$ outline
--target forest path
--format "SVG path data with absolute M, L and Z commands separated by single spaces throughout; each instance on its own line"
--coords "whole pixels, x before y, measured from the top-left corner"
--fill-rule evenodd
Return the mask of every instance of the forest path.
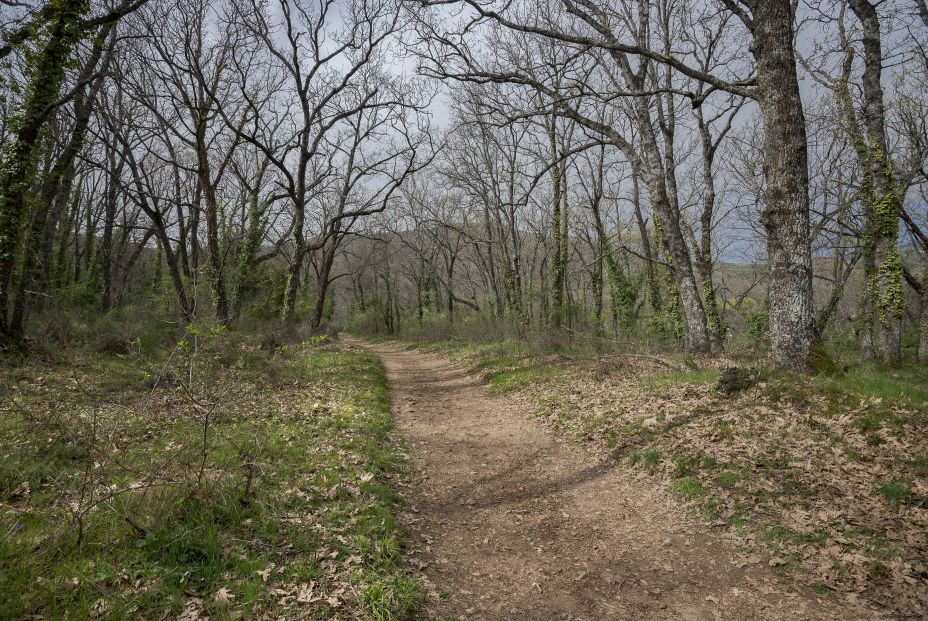
M 409 570 L 425 584 L 425 613 L 431 618 L 505 620 L 690 620 L 879 619 L 874 611 L 814 593 L 811 589 L 790 585 L 756 557 L 738 552 L 733 546 L 685 519 L 665 492 L 612 462 L 604 461 L 547 429 L 514 400 L 490 394 L 482 383 L 442 357 L 385 345 L 369 345 L 351 338 L 349 342 L 377 351 L 386 366 L 396 423 L 410 451 L 411 504 L 401 520 L 410 533 L 406 551 Z

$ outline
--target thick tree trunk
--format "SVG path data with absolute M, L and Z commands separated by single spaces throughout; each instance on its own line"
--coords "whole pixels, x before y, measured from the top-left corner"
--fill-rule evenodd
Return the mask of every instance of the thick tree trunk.
M 873 248 L 875 269 L 874 279 L 864 285 L 873 288 L 872 294 L 876 301 L 880 334 L 880 359 L 887 364 L 897 365 L 902 362 L 901 335 L 905 309 L 902 281 L 902 262 L 897 248 L 898 230 L 901 206 L 892 175 L 893 167 L 887 141 L 885 126 L 885 111 L 881 81 L 882 59 L 880 24 L 876 9 L 868 0 L 851 0 L 849 4 L 863 26 L 864 60 L 863 86 L 864 108 L 864 120 L 866 127 L 866 144 L 857 147 L 864 155 L 862 163 L 870 167 L 866 174 L 871 186 Z
M 769 299 L 771 343 L 776 367 L 800 370 L 808 369 L 817 338 L 814 325 L 813 304 L 806 124 L 799 89 L 793 45 L 794 38 L 793 13 L 790 0 L 752 1 L 754 26 L 752 51 L 757 65 L 758 101 L 765 129 L 764 167 L 767 184 L 762 222 L 766 232 L 769 267 Z
M 59 93 L 73 45 L 80 33 L 78 22 L 88 6 L 83 0 L 62 0 L 49 21 L 47 39 L 43 47 L 33 58 L 30 84 L 22 105 L 21 120 L 5 151 L 0 167 L 0 334 L 7 343 L 18 343 L 22 336 L 22 326 L 11 326 L 9 314 L 12 298 L 10 294 L 21 235 L 21 228 L 28 211 L 26 197 L 31 188 L 35 170 L 35 151 L 44 125 Z

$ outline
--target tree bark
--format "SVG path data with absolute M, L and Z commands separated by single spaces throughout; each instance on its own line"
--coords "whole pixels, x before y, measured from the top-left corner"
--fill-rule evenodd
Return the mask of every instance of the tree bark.
M 217 200 L 215 183 L 212 178 L 206 136 L 205 110 L 197 111 L 195 140 L 198 165 L 197 170 L 199 184 L 204 199 L 207 234 L 207 265 L 210 275 L 210 280 L 216 307 L 216 317 L 219 322 L 224 323 L 229 319 L 229 309 L 221 258 L 218 218 L 219 205 Z
M 654 211 L 661 220 L 664 230 L 664 243 L 671 260 L 671 276 L 678 290 L 684 325 L 686 350 L 694 353 L 707 353 L 710 349 L 706 316 L 694 273 L 689 249 L 681 228 L 681 215 L 676 205 L 676 197 L 672 198 L 668 190 L 668 181 L 662 155 L 656 139 L 651 121 L 649 99 L 645 97 L 636 97 L 632 103 L 634 120 L 638 129 L 642 153 L 633 165 L 638 167 L 649 193 Z M 636 84 L 642 91 L 644 85 Z
M 12 327 L 9 312 L 12 299 L 10 293 L 21 236 L 21 228 L 28 211 L 26 197 L 32 186 L 36 163 L 35 153 L 42 129 L 57 98 L 65 75 L 65 69 L 73 47 L 80 34 L 80 19 L 88 7 L 84 0 L 62 0 L 50 18 L 47 39 L 31 64 L 33 71 L 18 123 L 0 167 L 0 334 L 7 343 L 16 344 L 22 339 L 22 325 Z
M 100 311 L 105 314 L 113 308 L 113 267 L 112 263 L 113 239 L 113 231 L 115 223 L 117 208 L 117 185 L 116 181 L 122 169 L 122 164 L 116 162 L 115 153 L 109 149 L 110 178 L 108 182 L 105 201 L 104 225 L 100 251 L 101 255 L 100 266 L 102 281 L 102 288 L 100 302 Z
M 928 267 L 923 273 L 920 311 L 919 330 L 919 340 L 918 359 L 921 364 L 928 365 Z
M 808 369 L 816 340 L 813 311 L 808 162 L 806 124 L 799 88 L 794 51 L 794 15 L 790 0 L 753 0 L 750 4 L 753 14 L 753 42 L 751 50 L 756 61 L 758 101 L 765 129 L 764 167 L 767 184 L 762 222 L 766 233 L 769 267 L 769 297 L 771 344 L 776 367 L 799 370 Z
M 234 313 L 239 317 L 243 311 L 246 296 L 250 294 L 254 287 L 255 278 L 253 274 L 256 259 L 264 233 L 264 214 L 266 206 L 261 204 L 259 198 L 260 180 L 263 175 L 263 169 L 255 186 L 250 190 L 245 235 L 239 248 L 237 258 L 238 274 L 234 291 L 232 308 Z
M 865 174 L 870 186 L 872 210 L 872 222 L 869 228 L 873 235 L 873 246 L 875 274 L 871 282 L 865 282 L 864 287 L 872 287 L 877 309 L 880 334 L 879 344 L 880 358 L 886 364 L 897 365 L 902 362 L 901 335 L 905 309 L 902 281 L 902 262 L 897 248 L 898 228 L 901 206 L 893 177 L 893 166 L 888 146 L 885 125 L 885 109 L 881 82 L 882 68 L 882 56 L 880 24 L 875 6 L 867 0 L 850 0 L 851 8 L 863 26 L 864 62 L 863 84 L 864 116 L 867 137 L 866 144 L 858 146 L 858 151 L 866 154 L 863 163 L 870 168 Z
M 551 168 L 552 192 L 552 212 L 550 229 L 551 243 L 550 253 L 552 298 L 550 313 L 550 323 L 553 328 L 560 328 L 563 319 L 564 267 L 563 263 L 561 222 L 562 214 L 562 202 L 564 194 L 562 187 L 564 181 L 562 177 L 563 167 L 557 163 L 559 155 L 556 130 L 557 116 L 553 114 L 549 120 L 548 133 L 550 152 L 553 164 Z
M 724 347 L 722 331 L 722 320 L 714 285 L 714 262 L 712 254 L 712 232 L 716 192 L 714 180 L 713 164 L 716 151 L 710 133 L 709 127 L 704 118 L 701 105 L 696 107 L 695 113 L 701 137 L 703 178 L 705 186 L 702 211 L 700 215 L 700 239 L 696 254 L 696 267 L 702 284 L 705 301 L 710 348 L 713 353 L 721 353 Z
M 311 328 L 316 328 L 321 327 L 325 304 L 329 288 L 331 272 L 339 243 L 340 221 L 335 224 L 336 228 L 331 238 L 323 250 L 323 258 L 318 277 L 316 296 L 311 324 Z
M 659 287 L 654 267 L 651 242 L 647 224 L 642 211 L 640 197 L 640 184 L 637 172 L 633 171 L 632 180 L 632 197 L 636 221 L 641 242 L 642 255 L 644 259 L 649 299 L 652 311 L 660 310 L 662 303 Z

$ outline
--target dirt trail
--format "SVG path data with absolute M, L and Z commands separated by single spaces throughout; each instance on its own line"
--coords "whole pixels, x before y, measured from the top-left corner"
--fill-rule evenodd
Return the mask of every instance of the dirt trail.
M 441 357 L 384 345 L 371 346 L 383 359 L 391 386 L 395 420 L 411 451 L 411 508 L 402 518 L 410 533 L 407 553 L 411 571 L 419 575 L 427 587 L 426 613 L 433 617 L 498 620 L 687 620 L 872 619 L 881 617 L 863 606 L 818 595 L 804 587 L 794 587 L 764 564 L 687 520 L 666 495 L 643 477 L 599 459 L 551 432 L 510 399 L 489 394 L 481 383 Z

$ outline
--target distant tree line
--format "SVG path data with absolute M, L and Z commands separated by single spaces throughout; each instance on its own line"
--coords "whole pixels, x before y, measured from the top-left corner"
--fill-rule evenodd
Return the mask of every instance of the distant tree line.
M 167 289 L 182 322 L 205 316 L 224 323 L 246 314 L 287 319 L 304 316 L 316 328 L 335 315 L 394 331 L 425 322 L 485 322 L 514 330 L 581 331 L 602 339 L 656 338 L 696 353 L 721 353 L 743 332 L 768 342 L 777 367 L 808 370 L 828 355 L 825 336 L 847 332 L 862 357 L 898 365 L 907 351 L 928 363 L 928 97 L 928 11 L 923 0 L 764 1 L 756 0 L 435 0 L 431 2 L 392 0 L 126 0 L 115 2 L 3 3 L 0 119 L 0 327 L 6 347 L 22 346 L 32 317 L 66 306 L 101 314 Z

